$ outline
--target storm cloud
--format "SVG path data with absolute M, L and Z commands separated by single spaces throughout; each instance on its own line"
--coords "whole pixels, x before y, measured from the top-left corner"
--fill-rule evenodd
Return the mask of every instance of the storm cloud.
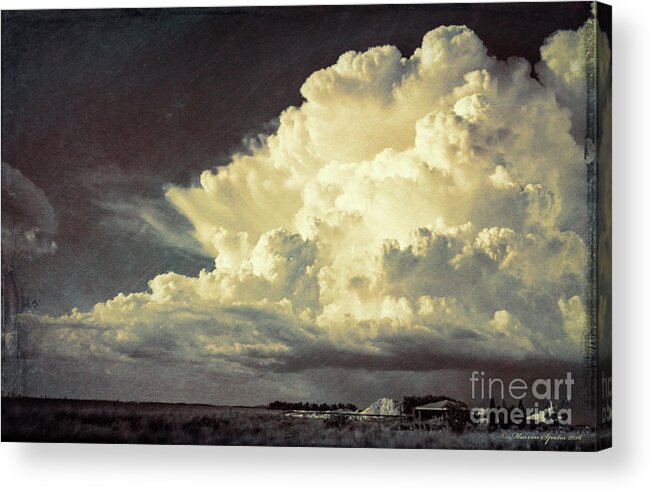
M 1 181 L 2 179 L 2 260 L 4 268 L 10 268 L 16 261 L 29 260 L 44 254 L 50 254 L 56 251 L 57 246 L 53 238 L 57 230 L 58 221 L 54 210 L 43 191 L 19 171 L 6 163 L 2 162 Z
M 82 360 L 90 358 L 135 366 L 139 363 L 203 367 L 238 381 L 289 374 L 298 374 L 326 368 L 421 372 L 546 360 L 550 363 L 580 363 L 587 324 L 587 248 L 586 143 L 583 138 L 587 71 L 582 54 L 595 35 L 593 20 L 577 31 L 559 31 L 548 38 L 541 49 L 541 60 L 533 69 L 524 58 L 498 59 L 489 55 L 481 39 L 465 26 L 444 26 L 425 34 L 421 47 L 407 57 L 392 45 L 342 54 L 336 64 L 311 74 L 302 86 L 303 104 L 283 110 L 275 132 L 250 143 L 247 151 L 233 156 L 229 165 L 203 172 L 196 187 L 169 186 L 166 199 L 193 225 L 193 239 L 215 260 L 213 268 L 191 277 L 171 272 L 151 278 L 148 291 L 121 294 L 88 310 L 57 317 L 22 314 L 20 322 L 27 333 L 20 348 L 30 355 Z

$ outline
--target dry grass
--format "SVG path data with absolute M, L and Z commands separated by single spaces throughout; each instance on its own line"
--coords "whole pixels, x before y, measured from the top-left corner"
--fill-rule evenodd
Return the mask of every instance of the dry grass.
M 341 447 L 419 448 L 534 450 L 565 450 L 572 451 L 591 450 L 594 446 L 594 434 L 585 434 L 579 442 L 562 441 L 545 445 L 542 440 L 505 440 L 500 433 L 468 430 L 461 435 L 446 431 L 422 431 L 410 429 L 404 421 L 338 421 L 336 425 L 329 421 L 286 417 L 283 413 L 265 409 L 216 407 L 196 405 L 146 404 L 92 401 L 72 401 L 33 399 L 2 399 L 2 441 L 118 443 L 218 445 L 308 446 Z

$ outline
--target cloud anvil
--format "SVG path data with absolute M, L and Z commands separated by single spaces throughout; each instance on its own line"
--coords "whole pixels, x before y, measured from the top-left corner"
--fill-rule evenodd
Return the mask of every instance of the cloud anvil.
M 594 450 L 610 446 L 610 290 L 611 60 L 610 7 L 597 2 L 526 4 L 242 8 L 3 12 L 2 233 L 3 316 L 2 339 L 3 439 L 65 440 L 46 419 L 36 434 L 22 427 L 23 416 L 56 406 L 71 419 L 114 410 L 113 426 L 98 430 L 98 441 L 143 441 L 227 444 L 460 447 Z M 393 436 L 374 445 L 345 437 L 346 427 L 371 432 L 382 424 Z M 162 420 L 165 424 L 119 431 L 120 410 Z M 287 423 L 305 425 L 298 440 L 275 428 Z M 542 430 L 556 436 L 539 440 L 513 436 Z M 188 405 L 183 417 L 174 412 L 175 402 Z M 451 432 L 453 439 L 439 439 L 433 429 Z M 249 425 L 262 425 L 263 432 L 247 433 Z M 159 404 L 133 406 L 117 400 Z

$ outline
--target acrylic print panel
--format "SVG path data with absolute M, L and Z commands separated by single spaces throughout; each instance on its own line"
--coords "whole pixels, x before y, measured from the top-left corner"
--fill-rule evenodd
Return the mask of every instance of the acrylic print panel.
M 4 11 L 2 15 L 2 440 L 189 444 L 557 450 L 593 450 L 608 445 L 610 413 L 610 67 L 610 7 L 588 2 L 559 3 L 49 11 Z

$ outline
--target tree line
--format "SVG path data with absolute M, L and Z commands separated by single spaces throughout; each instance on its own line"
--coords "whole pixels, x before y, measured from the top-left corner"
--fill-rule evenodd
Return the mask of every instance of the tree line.
M 342 410 L 357 411 L 357 405 L 350 403 L 334 403 L 330 404 L 326 403 L 300 402 L 274 401 L 268 404 L 268 409 L 285 410 L 299 410 L 322 411 L 329 411 Z

